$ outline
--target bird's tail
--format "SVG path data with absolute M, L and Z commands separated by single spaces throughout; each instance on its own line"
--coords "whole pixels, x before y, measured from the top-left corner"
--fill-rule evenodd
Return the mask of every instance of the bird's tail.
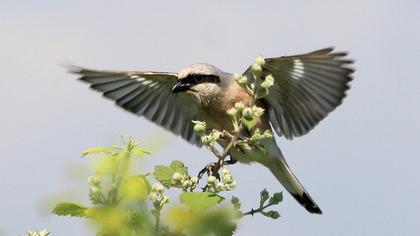
M 270 153 L 276 155 L 270 155 L 267 161 L 260 162 L 265 166 L 270 169 L 270 170 L 274 175 L 282 184 L 293 197 L 306 209 L 311 213 L 322 214 L 321 210 L 315 202 L 310 196 L 292 172 L 288 166 L 279 148 L 275 144 L 276 150 Z

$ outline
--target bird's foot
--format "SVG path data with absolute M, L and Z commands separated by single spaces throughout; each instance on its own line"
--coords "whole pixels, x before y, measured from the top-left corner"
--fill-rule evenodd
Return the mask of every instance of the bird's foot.
M 198 177 L 199 180 L 203 177 L 206 172 L 208 176 L 214 176 L 218 179 L 220 179 L 220 174 L 219 176 L 218 170 L 220 169 L 220 165 L 219 162 L 213 162 L 208 164 L 199 172 Z
M 198 177 L 198 183 L 204 175 L 205 174 L 207 173 L 208 176 L 212 176 L 216 177 L 220 182 L 220 176 L 219 171 L 222 166 L 227 165 L 232 165 L 236 163 L 238 161 L 234 159 L 230 158 L 231 159 L 224 161 L 213 162 L 208 164 L 199 172 Z M 203 192 L 209 191 L 208 190 L 209 186 L 207 183 L 206 186 L 202 188 Z
M 212 162 L 208 164 L 199 172 L 198 176 L 199 180 L 207 173 L 208 176 L 213 176 L 220 180 L 220 176 L 218 172 L 221 167 L 225 165 L 232 165 L 236 163 L 238 161 L 230 157 L 230 159 L 222 162 Z

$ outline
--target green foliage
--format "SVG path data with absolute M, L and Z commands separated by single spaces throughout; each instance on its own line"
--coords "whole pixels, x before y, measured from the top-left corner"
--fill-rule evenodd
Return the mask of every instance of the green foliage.
M 53 210 L 53 213 L 60 216 L 65 216 L 82 217 L 86 217 L 86 213 L 85 212 L 87 208 L 86 207 L 79 204 L 67 202 L 57 204 Z
M 182 175 L 187 175 L 188 173 L 187 168 L 182 162 L 175 160 L 168 166 L 160 165 L 156 166 L 153 174 L 156 179 L 160 182 L 166 187 L 168 188 L 170 187 L 172 182 L 172 178 L 175 173 L 178 173 Z
M 283 199 L 283 195 L 280 191 L 280 193 L 275 193 L 270 198 L 270 195 L 266 189 L 264 189 L 260 194 L 260 201 L 259 208 L 255 210 L 253 208 L 252 210 L 245 213 L 242 215 L 252 215 L 252 216 L 257 213 L 259 213 L 267 217 L 274 219 L 280 218 L 280 214 L 276 211 L 272 210 L 268 211 L 265 211 L 265 209 L 274 205 L 278 205 Z
M 224 198 L 214 193 L 208 192 L 185 192 L 180 195 L 180 202 L 186 205 L 193 211 L 199 212 L 203 212 L 208 209 L 216 205 L 222 201 L 224 200 Z

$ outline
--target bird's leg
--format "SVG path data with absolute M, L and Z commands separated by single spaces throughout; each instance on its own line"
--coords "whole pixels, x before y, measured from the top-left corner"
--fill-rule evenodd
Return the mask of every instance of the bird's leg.
M 218 174 L 218 170 L 221 168 L 217 165 L 219 165 L 219 162 L 212 162 L 208 164 L 199 172 L 198 176 L 199 180 L 203 177 L 206 172 L 208 176 L 215 176 L 219 181 L 220 179 L 220 175 Z
M 228 160 L 222 162 L 220 161 L 216 162 L 212 162 L 208 164 L 199 172 L 198 176 L 199 180 L 203 177 L 206 172 L 208 176 L 214 176 L 219 180 L 220 180 L 220 176 L 218 172 L 221 167 L 225 165 L 232 165 L 236 163 L 238 161 L 235 159 L 233 159 L 230 155 Z

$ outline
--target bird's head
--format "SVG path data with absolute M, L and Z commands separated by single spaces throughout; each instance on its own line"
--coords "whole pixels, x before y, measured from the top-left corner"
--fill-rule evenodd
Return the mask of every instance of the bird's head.
M 192 95 L 201 102 L 209 102 L 214 99 L 218 97 L 222 89 L 226 85 L 228 81 L 231 76 L 212 65 L 208 64 L 194 64 L 184 69 L 178 73 L 178 81 L 172 89 L 173 93 L 185 92 Z

